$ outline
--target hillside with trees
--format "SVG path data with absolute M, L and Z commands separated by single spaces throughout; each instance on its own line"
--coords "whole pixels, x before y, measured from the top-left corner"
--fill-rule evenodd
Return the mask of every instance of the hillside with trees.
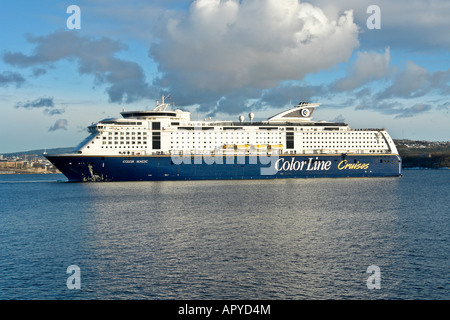
M 394 140 L 395 143 L 402 158 L 402 167 L 406 169 L 411 168 L 424 168 L 433 169 L 450 168 L 450 142 L 434 142 L 426 141 L 404 140 Z

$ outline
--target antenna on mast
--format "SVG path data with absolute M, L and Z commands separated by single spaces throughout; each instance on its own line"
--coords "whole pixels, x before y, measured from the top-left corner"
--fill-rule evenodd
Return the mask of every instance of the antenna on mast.
M 165 103 L 165 99 L 169 99 L 170 97 L 170 93 L 166 96 L 163 95 L 162 100 L 163 105 Z

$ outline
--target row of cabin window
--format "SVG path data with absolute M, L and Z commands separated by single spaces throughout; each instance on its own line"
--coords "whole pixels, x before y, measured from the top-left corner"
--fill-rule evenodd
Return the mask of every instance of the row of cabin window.
M 241 140 L 245 140 L 245 138 L 248 142 L 250 138 L 248 137 L 214 137 L 214 140 L 226 140 L 230 139 Z M 261 139 L 261 140 L 266 139 L 280 139 L 280 137 L 256 137 L 256 140 Z M 180 137 L 171 137 L 171 141 L 172 140 L 180 141 Z M 192 140 L 193 141 L 197 139 L 197 140 L 201 140 L 202 138 L 200 137 L 192 137 Z M 209 138 L 203 137 L 203 141 L 204 140 L 208 141 L 212 141 L 212 138 Z M 191 137 L 181 137 L 181 140 L 184 140 L 186 138 L 186 140 L 190 140 L 191 138 Z
M 214 135 L 224 136 L 231 135 L 240 136 L 259 135 L 263 135 L 282 136 L 278 133 L 266 132 L 254 132 L 250 133 L 248 132 L 244 133 L 240 132 L 229 132 L 231 133 L 225 132 L 227 133 L 219 132 L 215 132 Z M 193 132 L 185 131 L 187 132 L 174 132 L 170 134 L 173 135 L 197 135 L 195 136 L 204 135 L 208 135 L 210 136 L 214 134 L 210 132 L 199 132 L 198 134 Z
M 109 145 L 113 144 L 115 145 L 119 144 L 119 141 L 114 141 L 114 144 L 113 141 L 108 141 L 108 144 L 107 141 L 103 141 L 103 145 L 109 144 Z M 136 141 L 138 142 L 132 141 L 131 144 L 141 144 L 141 141 Z M 121 146 L 122 145 L 126 143 L 124 141 L 120 141 Z M 142 144 L 146 145 L 147 143 L 147 141 L 142 141 Z M 127 144 L 131 143 L 127 141 Z
M 317 132 L 303 132 L 304 135 L 344 135 L 374 135 L 377 133 L 371 132 L 334 132 L 321 131 Z
M 365 146 L 367 145 L 361 146 L 341 146 L 343 145 L 337 146 L 333 145 L 333 146 L 326 145 L 322 145 L 320 146 L 304 146 L 305 149 L 314 149 L 321 148 L 319 149 L 334 148 L 356 148 L 360 149 L 367 148 L 372 148 L 377 147 L 381 148 L 381 146 Z
M 251 141 L 248 139 L 224 139 L 218 138 L 220 139 L 213 139 L 215 140 L 209 139 L 191 139 L 193 140 L 188 139 L 184 140 L 185 139 L 179 139 L 171 141 L 171 143 L 194 143 L 201 143 L 202 141 L 205 143 L 209 142 L 210 143 L 220 144 L 221 143 L 235 143 L 240 144 L 244 143 L 249 144 L 256 143 L 254 144 L 265 143 L 282 143 L 281 139 L 272 138 L 274 139 L 256 139 Z
M 125 140 L 130 140 L 130 137 L 129 136 L 123 137 L 121 135 L 120 140 L 124 140 L 125 137 L 127 139 Z M 142 139 L 145 140 L 148 138 L 145 136 L 144 137 L 138 136 L 137 139 L 140 140 Z M 116 136 L 115 135 L 114 140 L 118 140 L 120 138 Z M 131 136 L 131 140 L 136 140 L 136 137 L 133 136 L 132 138 Z M 108 137 L 108 140 L 113 140 L 113 137 Z M 107 137 L 103 137 L 103 140 L 106 140 Z
M 345 143 L 346 144 L 345 145 L 354 147 L 367 146 L 367 145 L 380 147 L 384 147 L 387 145 L 383 144 L 373 143 L 363 142 L 363 144 L 360 143 L 362 142 L 356 142 L 352 143 Z M 337 144 L 342 145 L 345 144 L 343 143 L 339 141 L 334 142 L 318 143 L 313 143 L 312 141 L 308 141 L 303 143 L 306 144 L 314 146 L 336 146 Z
M 303 141 L 303 143 L 307 143 L 324 144 L 331 143 L 335 144 L 337 143 L 356 144 L 362 144 L 360 143 L 368 144 L 385 145 L 385 143 L 380 143 L 376 141 L 326 141 L 328 140 L 323 141 L 319 141 L 313 140 L 315 141 L 305 140 L 307 141 Z
M 342 140 L 343 139 L 356 140 L 354 139 L 363 140 L 377 140 L 376 137 L 368 137 L 364 136 L 360 137 L 341 137 L 343 136 L 337 137 L 325 137 L 321 136 L 317 137 L 311 137 L 305 136 L 307 137 L 303 137 L 303 139 L 338 139 Z
M 108 136 L 109 134 L 110 136 L 114 134 L 115 135 L 141 135 L 141 134 L 143 135 L 147 135 L 147 132 L 128 132 L 127 130 L 127 132 L 108 132 Z

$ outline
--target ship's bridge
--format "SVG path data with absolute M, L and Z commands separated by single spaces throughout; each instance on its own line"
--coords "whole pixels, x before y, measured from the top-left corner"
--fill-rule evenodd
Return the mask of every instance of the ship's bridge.
M 165 103 L 165 96 L 162 97 L 162 102 L 157 101 L 156 106 L 153 110 L 147 111 L 122 111 L 121 114 L 123 118 L 128 119 L 136 119 L 149 120 L 161 118 L 169 118 L 187 121 L 190 121 L 190 113 L 178 109 L 176 110 L 171 110 L 169 103 Z
M 123 118 L 144 119 L 152 118 L 157 117 L 177 117 L 177 112 L 173 111 L 122 111 L 121 114 Z

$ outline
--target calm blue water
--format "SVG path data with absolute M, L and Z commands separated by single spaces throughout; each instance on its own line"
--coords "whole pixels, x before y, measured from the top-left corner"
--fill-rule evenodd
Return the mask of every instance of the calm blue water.
M 306 299 L 450 299 L 450 210 L 450 171 L 404 171 L 403 178 L 290 180 L 264 181 L 148 182 L 130 183 L 67 183 L 62 175 L 0 175 L 0 299 Z M 367 268 L 373 264 L 380 268 L 380 289 L 369 290 L 367 286 Z M 67 267 L 76 264 L 80 269 L 81 289 L 69 289 Z

